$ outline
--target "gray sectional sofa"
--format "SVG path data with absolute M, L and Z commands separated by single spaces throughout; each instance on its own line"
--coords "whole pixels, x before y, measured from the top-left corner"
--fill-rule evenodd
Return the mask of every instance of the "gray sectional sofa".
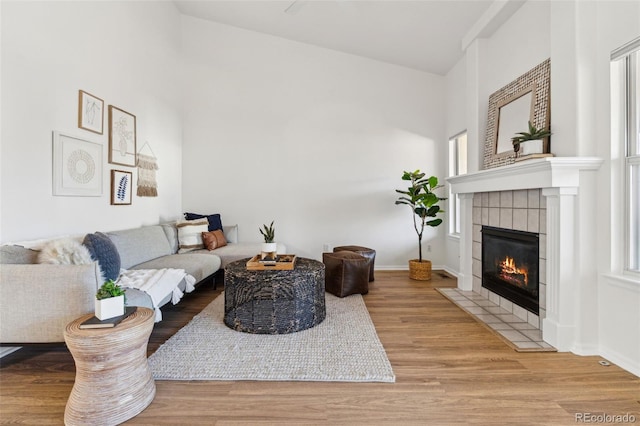
M 81 315 L 93 312 L 95 294 L 103 279 L 98 262 L 80 265 L 37 264 L 38 251 L 24 246 L 30 245 L 0 245 L 0 343 L 35 343 L 64 342 L 63 331 L 67 324 Z M 105 233 L 117 248 L 122 269 L 155 269 L 168 268 L 183 269 L 195 278 L 197 285 L 210 281 L 215 283 L 214 275 L 230 262 L 255 255 L 260 252 L 261 243 L 237 243 L 237 226 L 224 226 L 224 234 L 228 244 L 211 251 L 204 249 L 178 254 L 178 233 L 175 223 L 170 223 Z M 152 307 L 151 299 L 146 293 L 133 289 L 126 289 L 127 305 Z M 162 306 L 171 300 L 170 294 L 158 306 Z M 286 248 L 280 244 L 277 251 L 284 253 Z M 179 286 L 184 292 L 185 286 L 184 279 Z

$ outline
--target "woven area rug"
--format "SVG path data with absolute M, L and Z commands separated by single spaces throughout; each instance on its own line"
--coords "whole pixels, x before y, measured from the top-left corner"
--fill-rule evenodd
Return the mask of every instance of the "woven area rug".
M 224 308 L 224 294 L 220 295 L 188 324 L 161 346 L 149 359 L 149 364 L 155 380 L 215 380 L 318 381 L 373 382 L 395 382 L 395 376 L 361 296 L 353 295 L 341 299 L 326 293 L 326 319 L 315 327 L 295 333 L 279 335 L 258 335 L 234 331 L 223 324 Z

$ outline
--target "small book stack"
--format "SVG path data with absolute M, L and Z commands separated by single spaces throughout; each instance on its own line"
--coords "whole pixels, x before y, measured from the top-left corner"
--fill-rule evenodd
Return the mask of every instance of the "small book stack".
M 278 260 L 277 256 L 275 257 L 271 256 L 267 256 L 259 260 L 260 264 L 273 266 L 276 265 L 276 264 Z
M 123 315 L 110 318 L 104 320 L 100 320 L 94 316 L 80 324 L 79 328 L 82 329 L 110 328 L 113 328 L 136 311 L 138 307 L 134 306 L 127 306 L 125 310 L 125 314 Z

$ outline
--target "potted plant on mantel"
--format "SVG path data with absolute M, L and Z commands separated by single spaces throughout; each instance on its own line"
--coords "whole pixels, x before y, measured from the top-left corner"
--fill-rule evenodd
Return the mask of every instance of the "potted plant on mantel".
M 100 321 L 118 316 L 124 315 L 125 311 L 125 291 L 112 280 L 108 280 L 101 286 L 96 294 L 95 307 L 95 315 Z
M 438 206 L 438 202 L 446 199 L 437 196 L 433 191 L 441 187 L 438 183 L 437 177 L 433 176 L 425 178 L 426 174 L 417 170 L 413 172 L 403 171 L 402 181 L 410 181 L 410 185 L 407 190 L 400 190 L 396 189 L 396 193 L 403 194 L 395 202 L 396 206 L 402 204 L 407 205 L 411 208 L 414 226 L 414 228 L 418 236 L 418 246 L 419 258 L 415 259 L 409 260 L 409 264 L 410 278 L 417 280 L 431 280 L 431 261 L 422 259 L 422 239 L 425 226 L 436 227 L 442 223 L 442 219 L 435 217 L 445 211 Z
M 538 129 L 528 120 L 528 132 L 520 132 L 516 133 L 516 136 L 512 137 L 512 141 L 516 155 L 516 159 L 529 155 L 540 154 L 538 156 L 548 156 L 552 154 L 545 153 L 546 149 L 545 148 L 544 139 L 549 137 L 552 133 L 546 129 Z
M 259 228 L 259 230 L 262 235 L 264 239 L 264 243 L 262 245 L 261 255 L 261 259 L 264 259 L 268 257 L 275 259 L 277 250 L 277 245 L 274 241 L 275 235 L 274 222 L 273 220 L 269 226 L 263 225 L 262 229 Z

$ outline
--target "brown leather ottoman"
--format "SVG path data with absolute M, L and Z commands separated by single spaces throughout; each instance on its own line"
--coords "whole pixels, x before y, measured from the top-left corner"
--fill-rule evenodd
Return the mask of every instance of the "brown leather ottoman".
M 376 252 L 375 250 L 365 247 L 353 245 L 349 245 L 343 246 L 334 247 L 333 252 L 345 251 L 349 251 L 354 252 L 361 255 L 370 260 L 369 271 L 369 282 L 374 281 L 374 267 Z
M 332 253 L 323 253 L 323 262 L 325 265 L 325 290 L 339 297 L 344 297 L 353 294 L 368 294 L 369 259 L 356 253 L 348 251 L 340 251 Z

